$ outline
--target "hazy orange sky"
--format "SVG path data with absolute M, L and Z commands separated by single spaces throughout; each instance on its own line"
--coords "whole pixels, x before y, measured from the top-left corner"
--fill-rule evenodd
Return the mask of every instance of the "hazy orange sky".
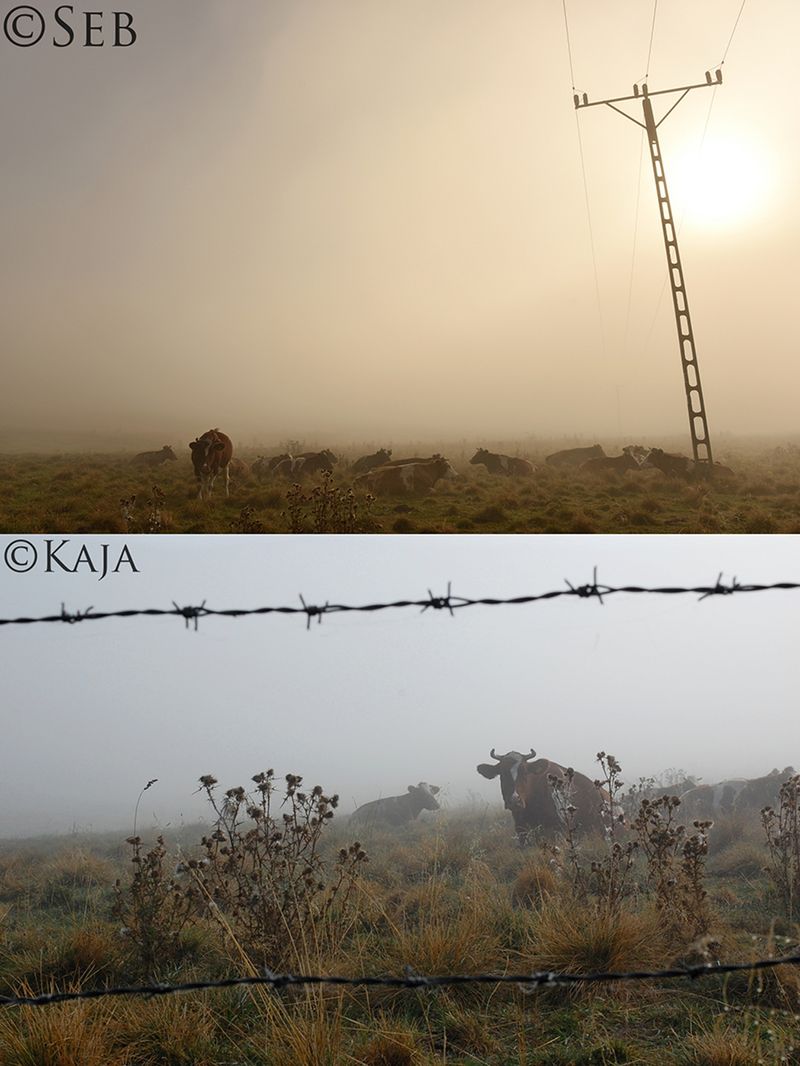
M 219 0 L 127 0 L 139 37 L 131 49 L 15 48 L 0 37 L 3 277 L 0 292 L 5 370 L 1 424 L 8 430 L 153 431 L 155 445 L 219 424 L 238 440 L 322 437 L 355 440 L 410 436 L 623 435 L 687 434 L 682 378 L 649 158 L 638 128 L 604 107 L 574 113 L 563 9 L 560 0 Z M 796 298 L 800 209 L 795 189 L 800 156 L 794 85 L 800 6 L 790 0 L 746 3 L 725 63 L 723 87 L 693 91 L 659 129 L 671 188 L 711 431 L 796 433 L 800 376 Z M 567 0 L 576 87 L 595 98 L 625 94 L 646 72 L 654 5 L 648 0 Z M 662 0 L 657 7 L 649 69 L 650 89 L 697 82 L 723 58 L 741 0 Z M 584 195 L 578 127 L 586 166 L 589 216 Z

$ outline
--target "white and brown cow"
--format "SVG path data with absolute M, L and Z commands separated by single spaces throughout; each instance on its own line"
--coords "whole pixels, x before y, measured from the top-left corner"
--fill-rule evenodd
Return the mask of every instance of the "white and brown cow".
M 532 748 L 527 755 L 513 750 L 497 757 L 494 748 L 489 753 L 495 764 L 479 764 L 476 769 L 484 778 L 493 779 L 499 776 L 504 805 L 511 813 L 520 846 L 529 843 L 532 836 L 540 834 L 551 837 L 564 829 L 567 813 L 571 815 L 575 829 L 585 833 L 607 831 L 602 809 L 610 803 L 608 796 L 587 777 L 544 758 L 536 759 L 536 753 Z
M 500 453 L 493 453 L 483 448 L 478 448 L 475 454 L 469 461 L 471 465 L 483 465 L 490 474 L 510 476 L 529 476 L 533 474 L 534 470 L 533 464 L 524 458 L 510 456 Z
M 418 496 L 430 491 L 439 479 L 455 479 L 459 477 L 447 459 L 441 456 L 436 456 L 429 461 L 408 463 L 396 466 L 390 465 L 383 466 L 355 478 L 355 484 L 366 488 L 377 496 Z
M 214 482 L 219 475 L 224 476 L 226 496 L 229 496 L 229 466 L 233 453 L 233 446 L 229 437 L 218 429 L 211 429 L 189 444 L 194 471 L 199 483 L 199 499 L 210 497 Z

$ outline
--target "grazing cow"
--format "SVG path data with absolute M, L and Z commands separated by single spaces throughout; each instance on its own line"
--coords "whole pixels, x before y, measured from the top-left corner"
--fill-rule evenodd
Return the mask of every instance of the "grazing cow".
M 651 448 L 644 462 L 644 466 L 657 469 L 669 477 L 682 477 L 688 479 L 694 474 L 694 463 L 686 456 L 674 453 L 668 453 L 659 448 Z
M 605 453 L 601 445 L 597 444 L 591 446 L 566 449 L 558 451 L 546 457 L 546 463 L 553 466 L 563 466 L 578 467 L 588 459 L 604 457 Z
M 682 817 L 693 820 L 712 820 L 723 815 L 733 814 L 738 795 L 748 783 L 746 779 L 729 779 L 714 785 L 701 785 L 691 788 L 680 796 L 681 804 L 680 812 Z
M 406 794 L 374 800 L 361 806 L 351 815 L 350 822 L 365 825 L 383 824 L 390 826 L 401 826 L 409 823 L 417 817 L 423 809 L 433 811 L 441 808 L 435 797 L 441 788 L 421 782 L 417 786 L 409 785 Z
M 754 814 L 760 812 L 763 807 L 768 806 L 776 807 L 779 802 L 781 785 L 794 776 L 796 772 L 792 766 L 787 766 L 781 771 L 774 769 L 768 775 L 747 781 L 736 798 L 735 805 L 736 814 Z
M 496 764 L 478 764 L 477 772 L 490 780 L 499 776 L 504 805 L 512 814 L 516 832 L 520 845 L 527 843 L 532 832 L 538 832 L 551 836 L 564 828 L 567 805 L 575 808 L 573 816 L 576 829 L 583 832 L 604 832 L 606 828 L 603 816 L 604 793 L 582 774 L 573 771 L 571 783 L 569 783 L 567 768 L 546 759 L 531 760 L 537 755 L 533 749 L 526 755 L 513 751 L 497 757 L 493 748 L 489 754 Z M 552 786 L 551 777 L 565 783 L 565 790 L 562 795 Z
M 136 465 L 151 467 L 156 467 L 167 461 L 176 461 L 177 457 L 170 446 L 164 445 L 161 450 L 153 451 L 146 451 L 138 454 L 132 459 L 132 463 Z
M 470 465 L 484 465 L 488 473 L 508 476 L 517 475 L 527 476 L 533 474 L 535 468 L 528 460 L 518 457 L 512 457 L 497 453 L 492 453 L 485 449 L 479 448 L 470 461 Z
M 618 456 L 608 457 L 609 456 L 594 457 L 581 463 L 580 470 L 593 474 L 602 474 L 608 471 L 623 474 L 629 470 L 638 470 L 642 467 L 632 455 L 625 453 Z
M 233 446 L 229 437 L 218 429 L 211 429 L 189 444 L 194 471 L 199 483 L 199 499 L 210 497 L 215 479 L 220 474 L 224 475 L 226 495 L 229 496 L 229 466 L 233 452 Z
M 378 496 L 422 495 L 431 489 L 442 478 L 455 479 L 459 476 L 446 458 L 439 456 L 427 462 L 409 463 L 397 466 L 389 464 L 355 477 L 354 484 L 364 487 Z
M 391 460 L 392 449 L 383 448 L 370 455 L 366 455 L 359 458 L 352 464 L 351 471 L 354 474 L 360 474 L 369 472 L 371 470 L 384 465 Z

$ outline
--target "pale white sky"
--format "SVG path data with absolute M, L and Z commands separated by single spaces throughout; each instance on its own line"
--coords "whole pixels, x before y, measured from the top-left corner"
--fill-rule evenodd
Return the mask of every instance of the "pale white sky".
M 5 388 L 0 410 L 3 448 L 31 445 L 31 433 L 88 430 L 139 435 L 157 446 L 219 424 L 237 441 L 352 440 L 609 433 L 634 439 L 686 432 L 683 388 L 655 196 L 640 129 L 604 107 L 579 113 L 597 268 L 595 281 L 562 7 L 557 0 L 212 0 L 127 0 L 140 37 L 133 48 L 14 48 L 0 38 L 2 242 L 6 258 L 0 290 Z M 763 0 L 746 5 L 724 67 L 725 85 L 691 93 L 660 129 L 672 193 L 712 433 L 795 433 L 799 379 L 795 304 L 800 218 L 795 182 L 800 160 L 794 97 L 800 8 L 794 0 Z M 646 71 L 653 7 L 648 0 L 567 0 L 576 86 L 594 98 L 624 94 Z M 723 58 L 740 0 L 673 0 L 658 5 L 649 74 L 651 89 L 695 82 Z
M 75 625 L 0 627 L 3 750 L 0 759 L 0 836 L 94 826 L 128 827 L 139 790 L 150 777 L 160 779 L 141 801 L 140 825 L 164 824 L 203 813 L 195 785 L 200 774 L 213 772 L 226 787 L 246 782 L 260 769 L 297 772 L 341 795 L 343 811 L 379 795 L 398 794 L 421 779 L 441 785 L 449 805 L 472 796 L 499 803 L 499 791 L 474 771 L 491 750 L 535 748 L 540 754 L 593 775 L 596 751 L 611 751 L 621 760 L 628 779 L 680 766 L 711 781 L 734 775 L 756 776 L 799 760 L 796 648 L 800 593 L 771 592 L 697 602 L 696 597 L 611 597 L 603 604 L 573 600 L 505 608 L 475 607 L 450 616 L 413 609 L 329 617 L 306 632 L 304 618 L 204 619 L 196 634 L 176 618 L 113 620 Z M 712 584 L 720 571 L 748 583 L 800 579 L 796 537 L 439 537 L 258 537 L 135 538 L 130 542 L 140 575 L 121 574 L 98 582 L 91 574 L 0 573 L 2 617 L 57 613 L 63 600 L 70 610 L 163 606 L 200 602 L 233 607 L 306 602 L 372 602 L 444 592 L 449 579 L 456 594 L 509 596 L 584 583 L 598 565 L 600 580 L 612 584 Z M 89 538 L 88 545 L 121 544 L 124 538 Z M 14 538 L 2 537 L 0 554 Z

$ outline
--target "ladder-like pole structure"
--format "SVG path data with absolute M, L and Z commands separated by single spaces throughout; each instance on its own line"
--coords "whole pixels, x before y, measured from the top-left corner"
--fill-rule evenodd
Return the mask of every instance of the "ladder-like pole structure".
M 633 86 L 633 95 L 605 100 L 589 101 L 586 94 L 573 96 L 575 109 L 605 104 L 646 130 L 658 202 L 679 342 L 694 461 L 698 464 L 706 464 L 708 471 L 714 468 L 708 424 L 682 267 L 657 130 L 659 126 L 691 89 L 719 85 L 722 81 L 721 69 L 717 69 L 713 74 L 706 72 L 704 83 L 650 92 L 646 84 Z M 653 96 L 680 93 L 679 97 L 659 120 L 655 120 L 651 99 Z M 631 100 L 642 100 L 644 123 L 614 105 Z

